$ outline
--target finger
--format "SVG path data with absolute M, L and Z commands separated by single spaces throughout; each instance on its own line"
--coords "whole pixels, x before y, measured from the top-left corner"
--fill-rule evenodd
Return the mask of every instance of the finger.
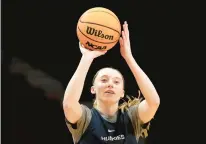
M 79 47 L 84 48 L 85 48 L 83 44 L 80 42 L 79 43 Z
M 123 27 L 125 34 L 126 37 L 129 38 L 129 34 L 128 25 L 126 21 L 125 20 Z
M 81 46 L 82 48 L 86 48 L 85 47 L 82 43 Z
M 109 50 L 102 50 L 99 52 L 105 53 Z
M 123 32 L 122 30 L 122 35 L 123 41 L 126 41 L 127 40 L 125 34 L 124 30 Z
M 129 39 L 129 33 L 128 24 L 126 20 L 125 23 L 125 31 Z
M 103 54 L 106 54 L 107 52 L 107 50 L 103 51 Z
M 121 47 L 123 47 L 124 43 L 123 45 L 123 41 L 122 37 L 120 37 L 119 42 Z

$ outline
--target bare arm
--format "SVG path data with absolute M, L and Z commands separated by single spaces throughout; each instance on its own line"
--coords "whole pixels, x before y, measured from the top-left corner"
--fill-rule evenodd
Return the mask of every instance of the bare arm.
M 122 31 L 122 38 L 120 38 L 120 50 L 121 54 L 126 61 L 135 78 L 138 85 L 145 99 L 139 105 L 137 110 L 139 117 L 142 121 L 142 122 L 146 123 L 151 120 L 154 116 L 158 108 L 160 103 L 160 99 L 158 94 L 155 88 L 152 83 L 148 77 L 139 66 L 136 62 L 132 54 L 131 49 L 129 35 L 128 24 L 125 22 L 123 26 L 124 31 Z
M 93 60 L 95 58 L 101 55 L 105 54 L 105 52 L 91 51 L 86 49 L 81 46 L 80 45 L 80 49 L 82 53 L 82 56 L 79 64 L 74 74 L 69 82 L 64 95 L 63 104 L 64 113 L 67 119 L 70 123 L 75 123 L 80 119 L 82 114 L 82 110 L 81 106 L 79 102 L 80 97 L 82 93 L 83 88 L 86 76 Z
M 160 103 L 160 99 L 156 90 L 152 83 L 148 77 L 142 70 L 138 65 L 132 56 L 126 59 L 125 59 L 133 74 L 140 89 L 145 99 L 139 104 L 138 111 L 139 116 L 141 120 L 145 123 L 151 120 L 154 116 L 158 108 Z
M 72 123 L 76 123 L 78 121 L 82 114 L 82 111 L 81 106 L 79 102 L 80 97 L 82 93 L 83 88 L 86 75 L 93 60 L 90 58 L 83 56 L 82 57 L 78 66 L 67 87 L 64 95 L 63 104 L 64 112 L 66 117 L 68 121 Z

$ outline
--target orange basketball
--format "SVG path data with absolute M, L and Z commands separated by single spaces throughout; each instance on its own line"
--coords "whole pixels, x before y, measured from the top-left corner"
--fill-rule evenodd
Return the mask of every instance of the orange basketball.
M 78 21 L 77 26 L 77 36 L 79 40 L 84 46 L 84 47 L 89 49 L 92 50 L 108 50 L 114 47 L 119 40 L 121 33 L 121 26 L 120 22 L 118 18 L 111 10 L 101 7 L 96 7 L 88 10 L 82 14 Z

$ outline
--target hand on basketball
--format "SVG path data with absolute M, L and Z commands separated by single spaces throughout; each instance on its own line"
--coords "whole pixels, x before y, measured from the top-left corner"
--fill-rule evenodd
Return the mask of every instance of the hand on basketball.
M 130 41 L 129 34 L 128 25 L 126 21 L 125 21 L 123 25 L 122 38 L 121 36 L 119 40 L 120 46 L 120 52 L 122 56 L 124 59 L 128 57 L 132 56 Z
M 86 48 L 79 42 L 79 47 L 82 54 L 82 55 L 87 56 L 94 59 L 95 58 L 105 54 L 107 51 L 106 50 L 104 51 L 94 51 L 96 50 L 93 51 Z

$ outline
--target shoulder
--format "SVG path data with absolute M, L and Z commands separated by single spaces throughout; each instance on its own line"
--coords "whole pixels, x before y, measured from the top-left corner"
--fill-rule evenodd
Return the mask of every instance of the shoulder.
M 81 104 L 82 111 L 82 115 L 80 119 L 76 122 L 78 123 L 72 124 L 67 121 L 66 122 L 68 128 L 72 135 L 74 141 L 77 142 L 78 142 L 81 137 L 88 127 L 91 121 L 92 116 L 91 111 L 91 109 L 85 105 L 83 104 Z
M 130 119 L 134 129 L 135 133 L 136 136 L 138 137 L 142 136 L 143 137 L 147 137 L 148 135 L 148 131 L 150 126 L 150 122 L 146 123 L 143 123 L 139 117 L 138 108 L 139 104 L 136 104 L 132 106 L 127 109 L 127 113 Z
M 140 137 L 141 136 L 146 137 L 147 135 L 147 131 L 149 128 L 149 123 L 146 128 L 145 125 L 141 120 L 139 117 L 138 110 L 139 104 L 141 103 L 142 99 L 140 98 L 134 98 L 133 100 L 129 99 L 129 101 L 124 103 L 121 105 L 120 106 L 121 112 L 127 115 L 128 115 L 129 118 L 132 124 L 136 137 Z

